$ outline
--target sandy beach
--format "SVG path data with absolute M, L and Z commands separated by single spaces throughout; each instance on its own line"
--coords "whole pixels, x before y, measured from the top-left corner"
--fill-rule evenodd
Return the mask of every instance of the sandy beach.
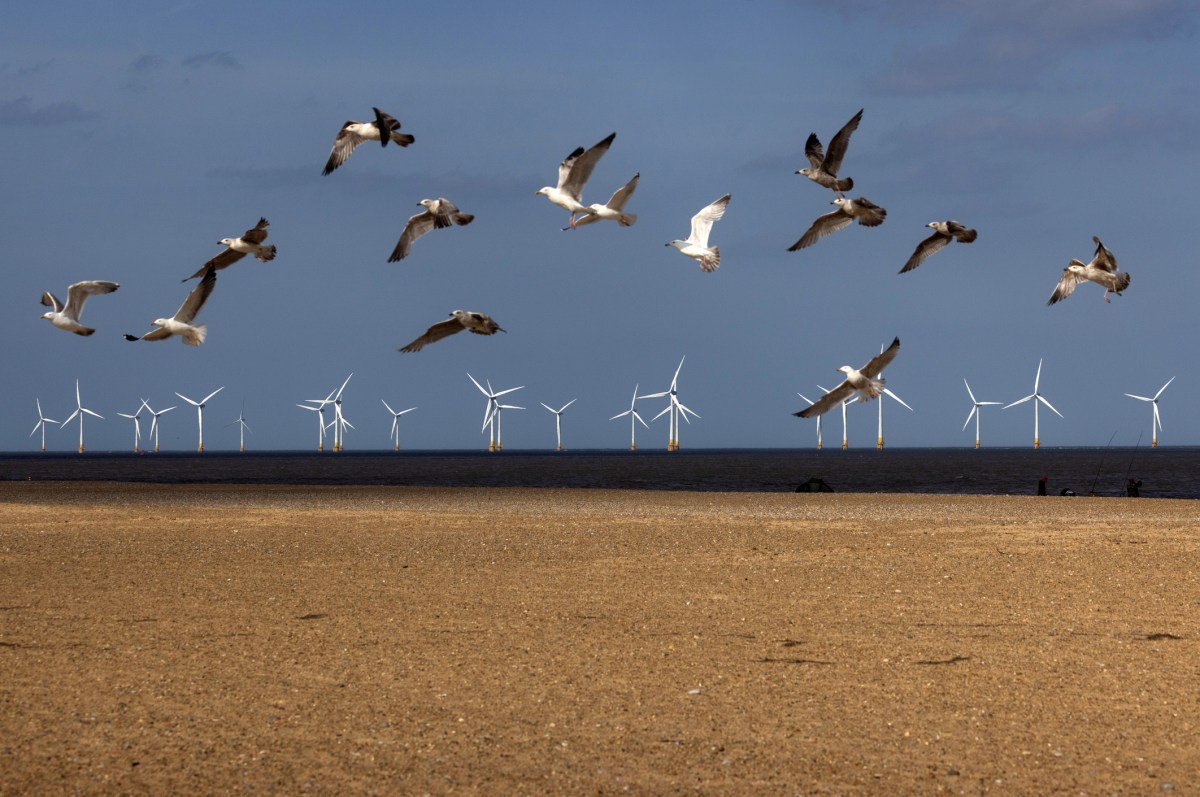
M 172 485 L 0 482 L 0 794 L 606 794 L 1197 793 L 1200 789 L 1200 544 L 1200 505 L 1190 501 L 1102 498 L 706 493 L 569 490 Z

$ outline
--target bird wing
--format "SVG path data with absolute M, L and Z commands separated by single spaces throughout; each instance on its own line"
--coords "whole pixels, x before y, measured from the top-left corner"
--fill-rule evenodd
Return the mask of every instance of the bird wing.
M 914 252 L 899 273 L 904 273 L 916 268 L 930 255 L 940 250 L 949 244 L 952 237 L 935 231 L 934 233 L 919 243 Z
M 388 261 L 395 262 L 404 258 L 409 254 L 412 243 L 435 227 L 435 216 L 427 209 L 410 217 Z
M 830 142 L 822 164 L 822 170 L 832 176 L 836 176 L 848 146 L 851 135 L 856 130 L 863 115 L 863 110 L 861 110 L 842 127 Z
M 843 211 L 839 209 L 819 217 L 795 244 L 789 247 L 788 251 L 794 251 L 808 247 L 820 239 L 828 235 L 844 228 L 853 222 L 853 217 Z
M 42 294 L 40 301 L 42 305 L 52 308 L 53 312 L 61 312 L 64 306 L 62 302 L 53 294 L 47 291 Z
M 974 242 L 977 238 L 977 234 L 976 230 L 966 228 L 964 225 L 952 220 L 946 222 L 948 232 L 956 238 L 959 242 L 966 243 Z
M 464 329 L 463 324 L 455 318 L 451 318 L 435 324 L 430 327 L 419 337 L 398 351 L 409 353 L 414 353 L 419 351 L 426 345 L 440 340 Z
M 1117 261 L 1110 251 L 1103 245 L 1098 237 L 1093 236 L 1093 239 L 1096 244 L 1096 250 L 1091 265 L 1106 272 L 1113 273 L 1117 272 Z
M 615 192 L 606 204 L 611 209 L 620 211 L 633 194 L 637 187 L 640 176 L 640 172 L 634 175 L 627 183 Z
M 691 220 L 691 230 L 688 242 L 707 248 L 709 235 L 714 222 L 722 217 L 731 198 L 731 194 L 726 194 L 699 211 Z
M 376 117 L 375 123 L 380 132 L 381 146 L 385 146 L 389 140 L 405 148 L 416 140 L 413 136 L 397 132 L 401 127 L 400 122 L 382 110 L 372 107 Z
M 1069 267 L 1064 269 L 1059 281 L 1047 303 L 1048 305 L 1052 305 L 1064 299 L 1073 293 L 1078 284 L 1085 279 L 1072 272 Z
M 322 174 L 327 175 L 342 165 L 349 157 L 357 146 L 364 140 L 362 136 L 349 130 L 349 126 L 358 123 L 351 120 L 346 122 L 336 138 L 331 150 L 329 157 Z
M 89 296 L 114 292 L 119 286 L 116 282 L 94 280 L 75 283 L 69 286 L 67 304 L 62 312 L 68 317 L 78 321 L 84 305 Z
M 488 315 L 479 312 L 469 311 L 466 316 L 471 319 L 472 323 L 465 326 L 470 332 L 483 335 L 491 335 L 498 331 L 504 331 Z
M 805 148 L 805 155 L 812 169 L 820 169 L 825 156 L 820 140 L 815 133 L 810 133 L 806 141 Z
M 245 253 L 236 251 L 231 248 L 228 248 L 208 261 L 196 272 L 189 279 L 200 277 L 210 270 L 221 270 L 245 257 Z
M 848 381 L 844 381 L 839 385 L 824 395 L 809 407 L 793 414 L 805 418 L 818 416 L 841 404 L 844 400 L 850 397 L 855 391 Z
M 261 216 L 259 221 L 255 227 L 246 231 L 240 238 L 247 243 L 259 244 L 267 238 L 269 222 Z
M 900 343 L 897 336 L 888 348 L 870 360 L 863 368 L 859 369 L 862 374 L 870 378 L 876 378 L 896 356 L 900 347 Z
M 174 316 L 174 320 L 190 324 L 194 319 L 212 292 L 216 282 L 216 269 L 210 268 L 205 273 L 199 284 L 190 292 Z
M 139 338 L 128 335 L 125 336 L 127 340 L 135 341 L 137 340 L 154 341 L 167 339 L 171 337 L 171 333 L 163 327 L 155 327 L 154 329 Z
M 590 177 L 598 161 L 608 149 L 615 137 L 615 131 L 588 150 L 581 152 L 577 149 L 560 167 L 559 182 L 559 189 L 571 195 L 576 201 L 580 200 L 582 188 Z

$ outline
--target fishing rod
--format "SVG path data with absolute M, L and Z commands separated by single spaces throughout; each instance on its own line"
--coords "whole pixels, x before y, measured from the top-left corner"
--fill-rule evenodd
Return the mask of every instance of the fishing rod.
M 1108 442 L 1102 455 L 1098 469 L 1089 493 L 1090 496 L 1095 496 L 1095 487 L 1102 469 L 1105 457 L 1117 432 L 1114 431 Z
M 1126 480 L 1128 483 L 1129 476 L 1132 470 L 1132 466 L 1134 461 L 1134 458 L 1140 445 L 1140 441 L 1142 438 L 1142 432 L 1139 432 L 1138 440 L 1132 453 L 1127 470 L 1126 476 Z

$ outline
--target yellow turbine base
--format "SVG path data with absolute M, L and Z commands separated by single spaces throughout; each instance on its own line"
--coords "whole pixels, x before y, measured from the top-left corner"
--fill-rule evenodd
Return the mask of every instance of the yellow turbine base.
M 877 450 L 884 450 L 884 439 L 880 436 L 877 440 Z
M 84 447 L 81 443 L 78 447 L 78 453 L 80 453 L 80 454 L 84 453 Z
M 197 452 L 199 453 L 203 453 L 204 449 L 204 447 L 202 443 L 201 442 L 198 446 Z
M 1157 440 L 1155 437 L 1152 441 L 1152 448 L 1156 448 L 1158 444 L 1157 445 Z
M 820 442 L 818 442 L 816 447 L 818 451 L 822 449 L 822 443 Z
M 628 450 L 635 451 L 636 449 L 636 443 L 631 443 L 630 449 Z
M 1034 449 L 1040 449 L 1040 439 L 1035 437 L 1034 444 Z
M 842 450 L 848 450 L 848 442 L 844 439 L 841 446 Z
M 975 443 L 975 448 L 978 449 L 980 448 L 980 443 L 977 439 Z

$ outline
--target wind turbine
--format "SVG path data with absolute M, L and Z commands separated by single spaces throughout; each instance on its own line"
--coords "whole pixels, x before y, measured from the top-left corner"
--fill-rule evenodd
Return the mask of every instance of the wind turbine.
M 324 421 L 324 416 L 325 406 L 333 402 L 333 396 L 336 391 L 331 391 L 329 395 L 324 399 L 306 400 L 318 406 L 308 406 L 308 404 L 298 403 L 296 406 L 306 410 L 317 412 L 319 433 L 318 442 L 318 452 L 322 452 L 325 433 L 327 426 Z
M 191 404 L 197 407 L 199 436 L 197 452 L 201 454 L 204 450 L 203 435 L 203 410 L 209 400 L 222 390 L 225 386 L 222 386 L 198 402 L 176 392 L 177 396 Z
M 555 415 L 556 425 L 557 451 L 562 451 L 561 438 L 561 417 L 566 408 L 572 404 L 578 399 L 573 399 L 557 410 L 543 403 L 540 404 Z
M 842 450 L 848 450 L 847 417 L 846 409 L 849 404 L 859 401 L 859 396 L 856 392 L 853 398 L 846 399 L 841 405 L 841 412 L 843 424 L 843 434 L 841 446 Z M 818 387 L 826 394 L 831 391 L 818 384 Z
M 158 454 L 159 448 L 159 428 L 158 417 L 176 408 L 175 406 L 170 407 L 160 411 L 155 412 L 147 402 L 143 401 L 144 405 L 151 413 L 152 417 L 151 428 L 149 434 L 154 440 L 154 452 Z
M 817 443 L 816 448 L 820 451 L 823 447 L 822 440 L 821 415 L 817 415 L 816 422 Z M 807 402 L 810 406 L 815 403 L 801 393 L 797 393 L 797 395 Z
M 502 449 L 501 435 L 500 414 L 500 410 L 507 409 L 524 410 L 525 408 L 520 406 L 496 403 L 493 408 L 492 416 L 492 420 L 495 430 L 495 450 L 498 451 Z
M 333 451 L 340 452 L 343 448 L 343 432 L 346 427 L 354 429 L 353 425 L 346 421 L 341 410 L 342 395 L 345 388 L 353 374 L 352 372 L 332 396 L 332 402 L 334 406 L 334 420 L 330 423 L 334 428 L 334 436 Z M 325 403 L 329 403 L 328 399 Z
M 668 451 L 679 451 L 679 417 L 690 424 L 687 417 L 689 413 L 693 416 L 699 418 L 698 414 L 688 408 L 679 401 L 677 395 L 677 384 L 678 378 L 685 356 L 677 368 L 668 390 L 640 397 L 644 398 L 669 397 L 668 406 L 652 418 L 652 422 L 664 414 L 668 414 L 669 420 L 669 428 Z
M 1044 404 L 1061 418 L 1063 417 L 1038 391 L 1040 379 L 1040 373 L 1042 365 L 1042 359 L 1039 359 L 1039 364 L 1035 378 L 1034 391 L 1029 395 L 1003 407 L 1004 410 L 1030 400 L 1034 398 L 1034 449 L 1040 449 L 1038 404 L 1039 402 Z
M 631 419 L 631 441 L 630 450 L 636 450 L 636 428 L 635 423 L 640 422 L 646 428 L 650 428 L 637 412 L 635 408 L 638 398 L 637 391 L 639 386 L 635 384 L 631 405 L 629 409 L 610 418 L 610 421 L 629 415 Z
M 493 391 L 488 380 L 488 388 L 486 389 L 477 382 L 468 372 L 468 377 L 477 388 L 487 399 L 484 419 L 481 429 L 490 427 L 489 438 L 489 452 L 499 451 L 499 439 L 498 420 L 494 421 L 493 416 L 499 407 L 497 401 L 498 397 L 523 388 L 524 386 L 516 387 L 497 392 Z
M 230 426 L 237 424 L 239 427 L 239 451 L 244 453 L 244 435 L 246 431 L 250 431 L 244 415 L 244 400 L 237 420 L 225 425 Z
M 964 423 L 963 429 L 964 431 L 973 416 L 976 420 L 975 433 L 975 448 L 980 449 L 980 427 L 981 407 L 988 405 L 999 405 L 1003 402 L 993 401 L 978 401 L 974 396 L 965 378 L 964 383 L 973 405 L 971 410 Z
M 877 450 L 884 450 L 883 420 L 883 405 L 885 403 L 881 394 L 877 409 L 878 415 Z M 882 394 L 890 397 L 912 412 L 914 410 L 888 388 L 886 386 L 882 388 Z M 882 383 L 882 368 L 877 376 Z M 881 345 L 881 355 L 885 349 L 885 345 Z
M 30 434 L 30 438 L 41 428 L 41 451 L 45 453 L 45 432 L 47 423 L 58 423 L 56 420 L 47 418 L 43 415 L 40 406 L 40 399 L 35 399 L 37 404 L 38 417 L 38 421 Z
M 400 451 L 399 440 L 399 417 L 410 412 L 418 408 L 414 407 L 401 411 L 394 411 L 386 401 L 381 400 L 386 409 L 393 415 L 393 421 L 388 440 L 395 439 L 395 451 Z
M 78 451 L 81 455 L 84 451 L 83 418 L 85 414 L 93 416 L 102 420 L 103 417 L 89 409 L 83 407 L 81 401 L 79 383 L 78 378 L 76 383 L 77 401 L 77 409 L 63 422 L 60 427 L 64 427 L 69 423 L 77 416 L 79 417 L 79 425 L 80 429 Z
M 1125 395 L 1133 398 L 1151 403 L 1152 407 L 1152 442 L 1151 447 L 1157 447 L 1157 431 L 1162 428 L 1158 406 L 1158 399 L 1175 377 L 1173 377 L 1165 383 L 1153 397 L 1144 397 L 1126 393 Z
M 141 398 L 141 403 L 134 415 L 118 412 L 117 414 L 133 421 L 135 432 L 135 438 L 133 450 L 136 453 L 140 451 L 140 414 L 145 405 L 145 400 Z

